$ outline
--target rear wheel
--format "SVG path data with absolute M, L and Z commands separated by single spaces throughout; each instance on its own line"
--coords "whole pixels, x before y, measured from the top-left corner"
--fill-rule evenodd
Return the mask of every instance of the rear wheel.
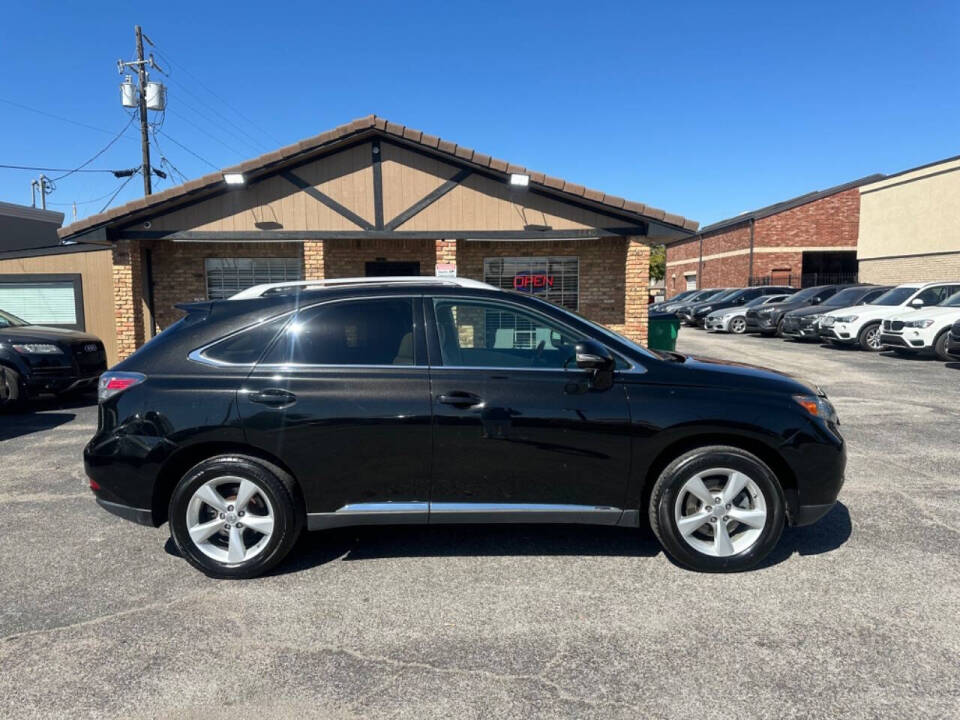
M 21 407 L 25 398 L 25 388 L 20 373 L 14 369 L 4 365 L 0 365 L 0 410 L 15 410 Z
M 248 456 L 217 456 L 200 463 L 187 472 L 174 489 L 169 508 L 171 536 L 189 563 L 213 578 L 252 578 L 267 572 L 283 559 L 294 545 L 303 524 L 303 513 L 297 502 L 292 480 L 277 469 Z
M 857 341 L 861 348 L 867 351 L 876 352 L 881 349 L 881 339 L 880 341 L 881 332 L 879 323 L 871 323 L 863 327 L 858 335 Z
M 746 332 L 747 326 L 745 318 L 740 316 L 736 316 L 730 320 L 728 327 L 730 332 L 733 334 L 742 334 Z
M 693 570 L 709 572 L 736 572 L 754 567 L 766 557 L 779 541 L 785 522 L 785 504 L 782 492 L 772 471 L 757 457 L 738 448 L 727 446 L 709 446 L 687 452 L 668 465 L 657 480 L 651 496 L 649 515 L 651 527 L 667 553 L 674 561 Z

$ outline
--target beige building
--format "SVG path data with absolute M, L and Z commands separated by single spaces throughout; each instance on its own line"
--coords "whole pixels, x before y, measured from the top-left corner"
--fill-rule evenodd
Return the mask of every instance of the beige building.
M 260 282 L 382 275 L 461 276 L 536 295 L 579 313 L 643 343 L 647 336 L 649 246 L 694 233 L 696 221 L 524 168 L 429 134 L 370 116 L 241 164 L 74 223 L 60 230 L 61 239 L 109 248 L 117 357 L 123 358 L 182 315 L 176 303 L 222 298 Z
M 885 284 L 917 281 L 960 280 L 960 156 L 949 159 L 901 172 L 860 187 L 859 237 L 857 247 L 860 281 Z

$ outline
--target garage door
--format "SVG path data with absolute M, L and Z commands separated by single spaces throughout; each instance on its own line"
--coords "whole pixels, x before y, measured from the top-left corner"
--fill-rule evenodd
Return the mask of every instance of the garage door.
M 0 277 L 0 309 L 16 316 L 31 324 L 58 326 L 79 329 L 83 329 L 82 306 L 82 296 L 80 292 L 79 279 L 61 280 L 38 279 L 13 276 Z

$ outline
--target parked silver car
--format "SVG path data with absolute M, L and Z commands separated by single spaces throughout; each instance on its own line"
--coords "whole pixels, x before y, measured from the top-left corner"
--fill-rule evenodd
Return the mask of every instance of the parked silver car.
M 717 310 L 707 315 L 704 328 L 709 332 L 727 332 L 735 334 L 743 334 L 746 330 L 745 312 L 749 308 L 782 301 L 790 295 L 781 293 L 760 296 L 742 305 Z

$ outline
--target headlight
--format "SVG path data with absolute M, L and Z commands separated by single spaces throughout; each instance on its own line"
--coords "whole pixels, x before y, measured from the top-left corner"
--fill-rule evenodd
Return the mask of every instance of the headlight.
M 712 306 L 708 306 L 701 308 L 698 312 L 698 314 L 704 314 L 709 312 L 712 310 Z
M 917 320 L 904 322 L 904 327 L 913 328 L 927 328 L 934 324 L 934 320 L 930 319 L 926 319 L 924 320 Z
M 18 352 L 22 354 L 53 355 L 64 353 L 58 346 L 52 344 L 38 343 L 25 343 L 23 344 L 13 344 L 12 347 Z
M 849 323 L 854 322 L 858 320 L 858 315 L 849 315 L 847 316 L 840 316 L 836 317 L 836 322 L 843 323 Z
M 792 398 L 812 416 L 819 417 L 828 422 L 832 422 L 839 425 L 839 419 L 834 408 L 827 398 L 823 396 L 811 395 L 796 395 Z
M 834 325 L 836 318 L 832 316 L 827 315 L 827 316 L 822 317 L 821 324 L 822 327 L 831 327 Z

